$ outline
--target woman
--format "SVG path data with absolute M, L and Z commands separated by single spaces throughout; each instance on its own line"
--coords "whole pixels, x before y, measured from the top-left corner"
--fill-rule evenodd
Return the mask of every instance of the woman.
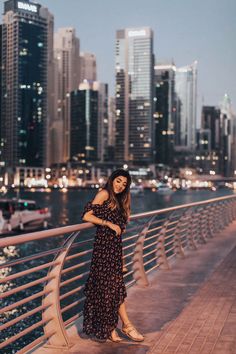
M 85 290 L 84 318 L 83 331 L 88 335 L 92 335 L 101 340 L 109 339 L 115 342 L 119 342 L 122 340 L 117 333 L 116 329 L 118 322 L 118 314 L 122 322 L 122 332 L 135 341 L 143 341 L 144 337 L 137 331 L 130 321 L 127 314 L 124 300 L 127 295 L 123 278 L 122 269 L 123 265 L 122 258 L 122 242 L 121 235 L 124 230 L 130 214 L 130 190 L 131 178 L 128 172 L 122 169 L 118 169 L 112 173 L 103 189 L 97 193 L 93 201 L 88 203 L 85 208 L 83 216 L 83 220 L 97 225 L 97 229 L 92 258 L 89 277 L 86 283 Z

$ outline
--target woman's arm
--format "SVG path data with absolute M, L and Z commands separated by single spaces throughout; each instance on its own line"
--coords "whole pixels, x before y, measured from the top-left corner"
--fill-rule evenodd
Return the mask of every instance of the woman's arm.
M 85 221 L 90 222 L 97 225 L 103 225 L 105 220 L 104 220 L 93 215 L 93 210 L 90 210 L 84 214 L 83 219 Z M 97 194 L 92 202 L 92 204 L 96 204 L 101 205 L 108 199 L 109 195 L 107 191 L 105 190 L 101 190 L 101 191 L 97 193 Z
M 93 214 L 93 210 L 90 210 L 84 214 L 83 219 L 85 221 L 90 222 L 96 225 L 106 226 L 110 228 L 115 231 L 118 235 L 121 234 L 121 230 L 119 226 L 114 224 L 109 221 L 99 218 L 94 215 Z M 107 191 L 105 190 L 100 190 L 102 191 L 98 192 L 93 201 L 92 204 L 97 204 L 102 205 L 109 197 L 109 195 Z

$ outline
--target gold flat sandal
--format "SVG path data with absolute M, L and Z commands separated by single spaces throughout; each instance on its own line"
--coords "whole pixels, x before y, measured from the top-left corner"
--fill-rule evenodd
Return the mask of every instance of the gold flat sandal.
M 128 323 L 127 325 L 123 325 L 122 328 L 122 333 L 129 337 L 132 340 L 136 342 L 142 342 L 144 340 L 144 336 L 140 333 L 137 330 L 133 325 L 132 323 Z

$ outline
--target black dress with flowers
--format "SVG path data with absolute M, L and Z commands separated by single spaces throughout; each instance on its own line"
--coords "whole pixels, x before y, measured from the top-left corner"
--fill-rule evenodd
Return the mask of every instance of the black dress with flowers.
M 96 233 L 91 263 L 89 276 L 85 286 L 84 292 L 86 297 L 84 307 L 84 314 L 83 331 L 88 335 L 92 335 L 99 339 L 107 339 L 110 335 L 112 330 L 116 328 L 118 321 L 118 310 L 127 295 L 122 272 L 122 241 L 121 236 L 117 236 L 114 231 L 107 227 L 98 225 Z M 85 206 L 84 213 L 93 210 L 93 214 L 99 218 L 109 221 L 120 226 L 123 232 L 126 222 L 118 209 L 112 210 L 109 206 L 109 202 L 105 201 L 102 205 L 89 203 Z

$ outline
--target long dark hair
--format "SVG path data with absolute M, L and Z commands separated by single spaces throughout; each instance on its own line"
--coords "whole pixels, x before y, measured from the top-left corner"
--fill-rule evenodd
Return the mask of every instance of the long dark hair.
M 114 171 L 113 171 L 109 178 L 108 179 L 106 184 L 104 188 L 108 191 L 109 195 L 109 200 L 110 204 L 109 204 L 112 209 L 118 208 L 122 214 L 126 221 L 129 218 L 130 214 L 130 193 L 131 177 L 128 171 L 123 169 L 118 169 Z M 119 193 L 120 194 L 115 194 L 113 188 L 113 182 L 115 178 L 120 177 L 118 176 L 122 176 L 127 178 L 127 184 L 123 192 Z

